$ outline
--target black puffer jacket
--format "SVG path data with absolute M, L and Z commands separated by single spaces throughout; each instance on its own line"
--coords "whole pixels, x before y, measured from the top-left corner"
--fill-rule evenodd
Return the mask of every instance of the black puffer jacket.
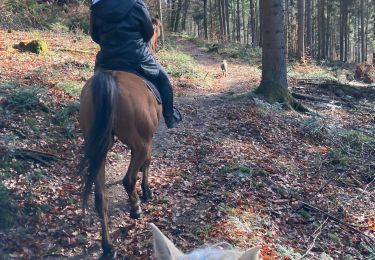
M 135 71 L 149 78 L 153 78 L 158 76 L 159 70 L 158 64 L 148 49 L 148 43 L 154 33 L 152 22 L 143 0 L 102 0 L 91 6 L 91 35 L 93 40 L 100 45 L 101 48 L 97 55 L 96 62 L 96 68 L 114 70 Z

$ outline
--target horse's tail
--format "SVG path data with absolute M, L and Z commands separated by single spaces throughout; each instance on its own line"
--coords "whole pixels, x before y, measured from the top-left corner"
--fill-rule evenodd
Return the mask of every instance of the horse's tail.
M 88 174 L 84 184 L 83 199 L 83 209 L 86 208 L 88 197 L 91 191 L 92 186 L 99 171 L 101 166 L 104 161 L 113 137 L 113 127 L 116 111 L 116 103 L 118 92 L 117 83 L 115 77 L 110 72 L 104 71 L 98 71 L 93 77 L 91 84 L 91 88 L 93 109 L 93 121 L 88 135 L 85 141 L 85 159 L 88 163 Z

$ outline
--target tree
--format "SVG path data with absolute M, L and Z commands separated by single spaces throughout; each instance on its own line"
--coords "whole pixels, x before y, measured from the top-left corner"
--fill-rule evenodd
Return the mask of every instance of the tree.
M 157 3 L 158 15 L 161 25 L 160 28 L 160 32 L 161 44 L 163 48 L 164 46 L 164 35 L 163 18 L 162 7 L 161 0 L 157 0 Z
M 204 36 L 207 41 L 208 37 L 208 29 L 207 14 L 207 0 L 203 0 L 204 4 L 204 26 L 203 24 L 204 28 Z
M 312 34 L 312 15 L 311 8 L 312 0 L 306 0 L 306 39 L 306 48 L 308 55 L 311 55 L 312 53 Z
M 262 31 L 263 37 L 262 60 L 262 77 L 260 85 L 256 90 L 255 93 L 263 96 L 268 101 L 272 103 L 277 102 L 283 102 L 299 110 L 305 111 L 307 110 L 295 102 L 288 89 L 287 75 L 285 53 L 284 14 L 283 6 L 284 2 L 283 0 L 262 0 L 260 3 L 263 16 L 262 17 Z
M 297 52 L 299 61 L 302 63 L 306 62 L 305 61 L 305 49 L 304 42 L 305 32 L 304 28 L 305 24 L 305 0 L 298 0 L 297 6 L 298 4 L 298 48 Z

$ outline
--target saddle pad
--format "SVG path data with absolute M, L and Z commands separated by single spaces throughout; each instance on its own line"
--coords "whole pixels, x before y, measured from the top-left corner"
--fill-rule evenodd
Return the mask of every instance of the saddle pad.
M 149 89 L 154 95 L 158 103 L 158 104 L 162 104 L 162 100 L 159 92 L 155 85 L 146 79 L 142 77 L 142 78 Z

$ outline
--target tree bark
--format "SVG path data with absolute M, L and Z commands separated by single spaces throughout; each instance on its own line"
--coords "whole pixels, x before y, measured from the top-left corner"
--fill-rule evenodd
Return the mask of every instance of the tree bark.
M 256 42 L 256 28 L 255 11 L 254 0 L 250 0 L 250 10 L 251 28 L 251 42 L 253 47 L 255 46 Z
M 204 28 L 204 37 L 207 41 L 208 37 L 208 29 L 207 14 L 207 0 L 203 0 L 204 4 L 204 26 L 203 24 Z
M 224 28 L 222 16 L 222 10 L 221 6 L 222 4 L 222 0 L 216 0 L 217 6 L 219 17 L 220 36 L 221 42 L 225 41 L 224 40 Z
M 297 53 L 299 61 L 302 63 L 306 62 L 305 61 L 305 48 L 304 44 L 305 28 L 305 0 L 298 0 L 297 4 L 298 8 L 298 49 Z
M 184 30 L 186 30 L 186 26 L 187 14 L 189 8 L 190 2 L 190 0 L 185 0 L 184 3 L 183 11 L 182 26 L 182 30 L 186 31 Z M 161 1 L 159 0 L 158 0 L 159 2 Z M 210 0 L 210 4 L 211 2 L 211 0 Z
M 285 102 L 291 104 L 293 99 L 288 89 L 287 75 L 285 55 L 284 13 L 283 6 L 284 1 L 276 0 L 260 0 L 260 6 L 263 12 L 262 21 L 263 46 L 262 51 L 262 77 L 260 85 L 255 92 L 265 97 L 266 100 L 270 102 Z
M 237 4 L 236 17 L 237 17 L 236 22 L 236 38 L 237 42 L 241 43 L 239 42 L 241 42 L 240 32 L 241 34 L 240 29 L 241 25 L 240 14 L 240 0 L 237 0 Z
M 373 40 L 372 48 L 373 54 L 373 60 L 372 62 L 375 67 L 375 15 L 373 15 Z M 372 0 L 373 5 L 372 3 L 373 9 L 375 5 L 375 0 Z
M 259 41 L 258 43 L 259 47 L 262 47 L 263 43 L 263 23 L 264 19 L 263 18 L 263 0 L 260 0 L 259 3 L 259 16 L 258 14 L 259 20 Z
M 306 51 L 309 56 L 311 56 L 312 52 L 312 19 L 311 4 L 311 0 L 306 0 L 306 36 L 307 34 L 306 41 Z
M 225 20 L 227 36 L 227 40 L 230 41 L 230 25 L 229 20 L 230 22 L 229 11 L 229 0 L 225 0 Z
M 158 0 L 157 5 L 158 3 L 158 14 L 161 25 L 160 28 L 160 32 L 161 46 L 164 47 L 164 35 L 163 18 L 162 7 L 161 0 Z
M 182 0 L 178 0 L 176 13 L 175 17 L 174 26 L 174 32 L 178 32 L 179 30 L 180 19 L 181 15 L 182 7 Z
M 248 42 L 246 42 L 246 31 L 245 16 L 245 0 L 242 0 L 241 5 L 242 9 L 241 16 L 242 14 L 242 19 L 243 35 L 243 41 L 246 45 Z
M 365 30 L 364 13 L 364 0 L 361 0 L 360 5 L 361 5 L 360 8 L 361 30 L 361 62 L 365 62 L 367 60 L 366 49 L 365 45 L 366 39 L 365 34 L 366 36 Z

